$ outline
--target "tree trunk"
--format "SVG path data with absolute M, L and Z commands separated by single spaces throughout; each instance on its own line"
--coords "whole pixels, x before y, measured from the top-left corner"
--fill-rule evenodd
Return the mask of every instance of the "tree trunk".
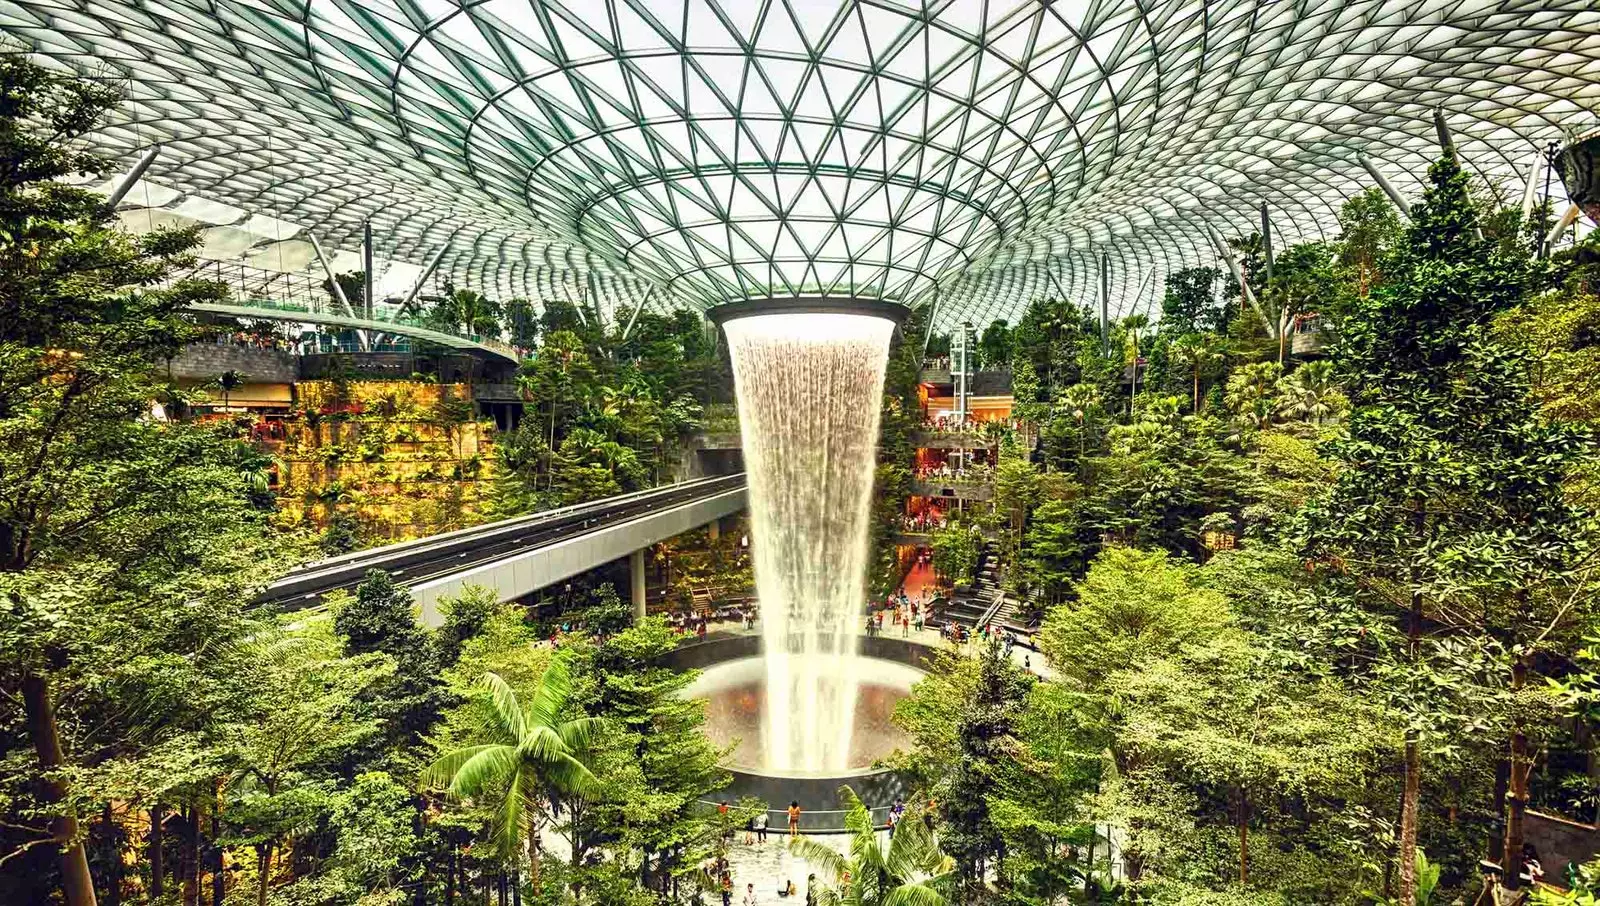
M 1239 881 L 1241 885 L 1249 885 L 1249 867 L 1248 824 L 1250 812 L 1250 805 L 1246 792 L 1241 788 L 1237 793 L 1236 825 L 1239 848 Z
M 529 880 L 530 888 L 537 893 L 540 882 L 540 848 L 538 836 L 539 830 L 539 823 L 536 819 L 533 823 L 528 842 L 529 870 Z
M 1497 860 L 1502 856 L 1502 845 L 1504 836 L 1505 806 L 1508 789 L 1510 769 L 1509 763 L 1504 757 L 1497 761 L 1492 798 L 1492 811 L 1495 822 L 1500 825 L 1488 843 L 1486 859 Z
M 1405 743 L 1404 788 L 1399 837 L 1398 870 L 1398 903 L 1410 904 L 1415 902 L 1417 889 L 1416 858 L 1421 765 L 1419 743 L 1413 738 L 1408 738 Z
M 151 880 L 150 891 L 151 899 L 158 899 L 164 894 L 165 884 L 164 845 L 164 832 L 165 808 L 158 805 L 150 808 L 149 856 Z
M 1415 903 L 1417 890 L 1416 853 L 1420 791 L 1421 758 L 1419 739 L 1408 730 L 1405 741 L 1402 802 L 1398 844 L 1398 902 L 1407 906 Z M 1423 609 L 1422 594 L 1418 589 L 1414 566 L 1408 570 L 1407 580 L 1411 588 L 1409 616 L 1407 629 L 1408 655 L 1414 664 L 1420 655 Z M 1426 528 L 1426 516 L 1420 504 L 1414 502 L 1412 518 L 1414 528 L 1418 537 L 1423 536 Z
M 1200 382 L 1198 365 L 1196 365 L 1193 371 L 1193 407 L 1192 414 L 1199 415 L 1200 397 Z
M 270 880 L 270 869 L 273 846 L 271 842 L 257 845 L 258 855 L 258 869 L 257 906 L 266 906 Z
M 63 803 L 67 796 L 67 786 L 53 774 L 64 762 L 53 705 L 45 678 L 32 670 L 27 670 L 21 679 L 28 732 L 33 741 L 37 759 L 41 772 L 41 800 L 46 804 Z M 96 895 L 76 817 L 69 811 L 51 820 L 49 826 L 53 839 L 64 845 L 58 857 L 64 892 L 68 906 L 96 906 Z
M 212 812 L 211 825 L 211 868 L 212 906 L 224 906 L 226 891 L 226 880 L 224 847 L 220 841 L 222 837 L 221 818 L 221 785 L 219 781 L 218 788 L 218 798 Z
M 190 806 L 183 811 L 184 831 L 180 860 L 181 898 L 185 906 L 197 906 L 200 894 L 199 835 L 200 812 L 197 806 Z
M 1529 798 L 1529 776 L 1532 767 L 1527 735 L 1519 718 L 1514 723 L 1510 743 L 1506 822 L 1503 838 L 1502 865 L 1504 869 L 1504 884 L 1509 889 L 1515 890 L 1521 888 L 1522 855 L 1525 816 Z M 1514 696 L 1525 685 L 1528 668 L 1527 657 L 1524 653 L 1513 661 L 1511 689 Z
M 120 906 L 121 885 L 123 878 L 120 836 L 121 830 L 116 823 L 112 806 L 108 801 L 103 807 L 102 822 L 104 826 L 106 847 L 106 906 Z
M 449 844 L 446 859 L 445 906 L 454 906 L 455 898 L 455 888 L 457 865 L 457 854 L 453 844 Z

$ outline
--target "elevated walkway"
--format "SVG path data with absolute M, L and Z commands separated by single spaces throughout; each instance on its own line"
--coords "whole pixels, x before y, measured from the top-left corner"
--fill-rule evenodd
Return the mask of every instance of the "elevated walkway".
M 303 566 L 268 587 L 259 601 L 289 610 L 312 606 L 332 590 L 354 590 L 370 569 L 383 569 L 411 591 L 421 608 L 421 620 L 429 626 L 439 624 L 438 600 L 458 594 L 468 583 L 493 589 L 502 601 L 513 600 L 741 510 L 746 506 L 745 476 L 740 474 L 690 481 L 339 556 Z
M 408 320 L 394 319 L 367 319 L 336 314 L 306 303 L 269 300 L 252 300 L 245 304 L 204 303 L 191 305 L 190 310 L 231 317 L 311 323 L 403 336 L 486 357 L 496 358 L 512 365 L 518 364 L 520 360 L 513 347 L 494 340 L 473 335 L 448 333 L 421 326 Z

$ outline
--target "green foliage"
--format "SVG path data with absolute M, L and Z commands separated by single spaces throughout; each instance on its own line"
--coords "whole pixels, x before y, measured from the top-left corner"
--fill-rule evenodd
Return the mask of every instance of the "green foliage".
M 497 673 L 484 673 L 480 695 L 487 700 L 490 718 L 480 729 L 479 741 L 441 754 L 422 774 L 422 784 L 430 788 L 442 788 L 452 796 L 479 801 L 492 809 L 491 840 L 501 859 L 513 859 L 524 846 L 537 871 L 538 833 L 547 812 L 546 799 L 559 794 L 581 794 L 599 783 L 584 760 L 598 721 L 591 717 L 562 718 L 572 694 L 572 676 L 564 658 L 550 658 L 538 680 L 521 695 Z
M 61 879 L 56 860 L 79 877 L 72 854 L 83 850 L 67 820 L 101 808 L 113 786 L 122 801 L 146 801 L 216 767 L 218 755 L 203 745 L 249 692 L 238 647 L 262 628 L 261 618 L 244 610 L 254 588 L 296 554 L 294 540 L 270 547 L 254 479 L 262 458 L 207 426 L 151 418 L 153 400 L 178 412 L 189 399 L 162 380 L 163 362 L 201 333 L 182 316 L 190 303 L 224 301 L 222 286 L 181 277 L 194 264 L 197 230 L 159 230 L 136 238 L 122 231 L 99 194 L 71 183 L 112 171 L 79 144 L 119 100 L 116 87 L 39 67 L 23 54 L 0 55 L 0 672 L 3 775 L 0 792 L 8 817 L 0 835 L 9 862 L 0 899 L 45 903 Z M 35 752 L 59 742 L 65 763 L 45 770 Z M 39 845 L 54 834 L 66 845 Z
M 1212 639 L 1233 621 L 1228 603 L 1221 594 L 1197 584 L 1195 568 L 1172 561 L 1165 553 L 1111 546 L 1098 556 L 1077 589 L 1076 600 L 1051 610 L 1038 638 L 1040 647 L 1064 678 L 1087 690 L 1099 689 L 1117 669 L 1174 653 L 1182 646 Z
M 822 906 L 949 906 L 955 882 L 953 860 L 944 854 L 920 814 L 909 810 L 888 836 L 886 843 L 880 843 L 868 810 L 852 789 L 846 785 L 839 790 L 840 800 L 846 811 L 845 825 L 851 836 L 846 856 L 831 847 L 803 836 L 790 841 L 790 851 L 818 869 L 824 885 L 815 899 Z
M 502 323 L 506 314 L 504 306 L 476 291 L 457 287 L 447 283 L 444 295 L 435 301 L 427 313 L 425 320 L 444 331 L 472 335 L 498 337 L 502 331 Z
M 1216 291 L 1221 272 L 1216 267 L 1191 267 L 1177 270 L 1167 275 L 1161 306 L 1162 310 L 1161 326 L 1163 331 L 1181 336 L 1221 330 L 1227 321 L 1226 304 L 1219 298 Z
M 961 523 L 950 523 L 932 532 L 930 543 L 934 568 L 941 579 L 951 584 L 962 585 L 970 584 L 974 579 L 978 565 L 981 546 L 981 535 L 975 526 Z

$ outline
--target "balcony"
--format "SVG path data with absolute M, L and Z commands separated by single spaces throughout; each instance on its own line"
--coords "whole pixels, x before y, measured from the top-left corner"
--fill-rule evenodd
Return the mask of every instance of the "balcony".
M 970 430 L 925 428 L 911 433 L 911 440 L 914 446 L 921 449 L 966 450 L 989 448 L 990 442 L 981 430 Z
M 994 495 L 994 484 L 991 472 L 985 471 L 951 476 L 930 475 L 913 477 L 911 484 L 911 495 L 954 500 L 977 501 L 991 500 Z
M 1325 332 L 1319 317 L 1311 315 L 1297 317 L 1293 326 L 1290 338 L 1290 353 L 1297 357 L 1315 357 L 1324 354 Z

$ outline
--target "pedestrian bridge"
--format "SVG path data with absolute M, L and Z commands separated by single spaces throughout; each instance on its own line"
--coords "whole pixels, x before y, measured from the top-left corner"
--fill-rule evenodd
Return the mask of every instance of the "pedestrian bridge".
M 308 323 L 402 336 L 474 354 L 484 358 L 498 359 L 515 366 L 521 361 L 513 347 L 485 337 L 444 332 L 399 319 L 363 318 L 336 314 L 308 304 L 278 302 L 267 300 L 252 300 L 244 304 L 200 303 L 189 306 L 190 310 L 238 318 L 275 320 Z

